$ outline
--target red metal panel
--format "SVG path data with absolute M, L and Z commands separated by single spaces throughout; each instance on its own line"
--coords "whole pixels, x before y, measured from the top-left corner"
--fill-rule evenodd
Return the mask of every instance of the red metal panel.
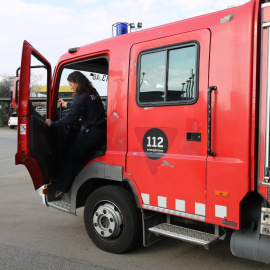
M 250 2 L 234 12 L 234 19 L 231 21 L 222 25 L 216 25 L 210 28 L 212 33 L 211 48 L 210 73 L 210 85 L 215 85 L 219 88 L 213 93 L 212 113 L 213 128 L 212 126 L 213 149 L 218 156 L 208 158 L 207 165 L 207 222 L 230 227 L 236 229 L 240 227 L 240 202 L 249 191 L 255 189 L 252 185 L 253 179 L 250 172 L 255 170 L 251 166 L 250 158 L 254 153 L 254 149 L 250 146 L 255 144 L 252 140 L 251 132 L 255 132 L 254 119 L 252 113 L 253 107 L 253 56 L 254 34 L 254 10 L 255 2 Z M 229 192 L 229 197 L 224 197 L 216 196 L 215 191 Z
M 210 32 L 207 29 L 181 34 L 137 44 L 132 47 L 130 63 L 130 71 L 128 121 L 128 140 L 127 171 L 132 175 L 140 192 L 149 196 L 149 205 L 156 207 L 163 205 L 163 209 L 178 210 L 175 200 L 179 200 L 185 204 L 183 212 L 191 214 L 200 214 L 204 216 L 203 211 L 199 213 L 196 210 L 196 203 L 205 207 L 205 180 L 207 149 L 207 105 L 208 69 L 210 37 Z M 199 84 L 199 100 L 193 105 L 163 106 L 157 107 L 138 107 L 136 103 L 136 70 L 138 54 L 142 51 L 152 48 L 194 40 L 198 41 L 200 45 Z M 143 137 L 150 128 L 158 128 L 164 132 L 168 139 L 168 152 L 161 158 L 154 160 L 147 157 L 144 152 L 142 143 Z M 201 132 L 201 142 L 191 142 L 186 140 L 186 132 Z

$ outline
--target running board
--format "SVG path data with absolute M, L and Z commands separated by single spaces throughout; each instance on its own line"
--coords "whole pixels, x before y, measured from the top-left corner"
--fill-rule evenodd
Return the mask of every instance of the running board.
M 59 201 L 55 201 L 46 203 L 48 204 L 48 205 L 59 210 L 61 210 L 68 213 L 71 213 L 71 204 L 63 201 L 61 200 Z
M 157 235 L 161 235 L 185 241 L 191 243 L 203 246 L 204 248 L 209 249 L 211 245 L 215 244 L 219 241 L 221 237 L 217 235 L 207 233 L 187 228 L 169 224 L 165 223 L 163 223 L 153 227 L 149 228 L 149 231 L 156 234 Z

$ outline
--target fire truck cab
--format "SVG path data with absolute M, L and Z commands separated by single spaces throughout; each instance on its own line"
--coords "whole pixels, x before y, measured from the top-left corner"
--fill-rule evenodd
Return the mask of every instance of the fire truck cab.
M 24 164 L 30 173 L 35 189 L 42 189 L 44 204 L 75 215 L 77 208 L 84 207 L 85 226 L 92 241 L 101 249 L 115 253 L 122 253 L 132 248 L 140 242 L 147 246 L 167 236 L 201 245 L 208 248 L 231 234 L 231 250 L 234 255 L 270 264 L 270 187 L 269 176 L 270 94 L 269 89 L 270 4 L 259 0 L 252 0 L 244 5 L 181 21 L 118 36 L 81 47 L 71 49 L 59 59 L 52 76 L 50 63 L 35 49 L 28 42 L 24 41 L 19 82 L 18 113 L 18 147 L 15 164 Z M 72 70 L 78 70 L 97 81 L 106 83 L 106 95 L 103 99 L 107 114 L 107 144 L 89 153 L 89 161 L 80 169 L 69 192 L 61 198 L 55 198 L 54 182 L 58 177 L 60 144 L 69 131 L 52 131 L 45 123 L 45 118 L 34 109 L 30 74 L 33 69 L 41 71 L 46 79 L 46 117 L 56 121 L 63 114 L 57 106 L 62 82 Z

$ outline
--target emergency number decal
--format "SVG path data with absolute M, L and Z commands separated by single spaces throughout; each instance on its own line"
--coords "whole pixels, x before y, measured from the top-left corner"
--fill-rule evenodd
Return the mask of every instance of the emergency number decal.
M 166 134 L 161 130 L 157 128 L 153 128 L 148 130 L 145 134 L 143 138 L 143 148 L 145 153 L 148 158 L 155 160 L 160 158 L 166 154 L 168 149 L 168 140 Z

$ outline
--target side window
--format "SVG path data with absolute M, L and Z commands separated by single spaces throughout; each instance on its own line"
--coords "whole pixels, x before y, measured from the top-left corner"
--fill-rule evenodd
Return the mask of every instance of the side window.
M 193 104 L 198 99 L 197 78 L 197 73 L 198 63 L 197 65 L 198 46 L 195 42 L 194 43 L 186 44 L 175 47 L 165 48 L 160 48 L 155 51 L 154 50 L 142 52 L 139 56 L 139 74 L 137 84 L 137 101 L 139 106 L 143 106 L 147 105 L 156 106 L 183 104 Z
M 107 100 L 107 96 L 108 74 L 108 59 L 105 57 L 99 57 L 101 58 L 90 59 L 79 62 L 72 63 L 67 65 L 63 68 L 59 84 L 58 95 L 57 99 L 63 99 L 68 102 L 73 100 L 72 96 L 73 92 L 70 88 L 67 79 L 68 75 L 74 71 L 79 71 L 83 73 L 89 80 L 96 89 L 100 96 L 106 111 Z M 68 109 L 64 109 L 57 114 L 57 119 L 61 118 L 64 114 L 68 112 Z
M 30 100 L 33 107 L 39 114 L 45 118 L 46 118 L 47 114 L 47 96 L 48 86 L 47 88 L 49 76 L 47 67 L 38 59 L 33 55 L 31 57 L 31 65 L 30 86 Z

